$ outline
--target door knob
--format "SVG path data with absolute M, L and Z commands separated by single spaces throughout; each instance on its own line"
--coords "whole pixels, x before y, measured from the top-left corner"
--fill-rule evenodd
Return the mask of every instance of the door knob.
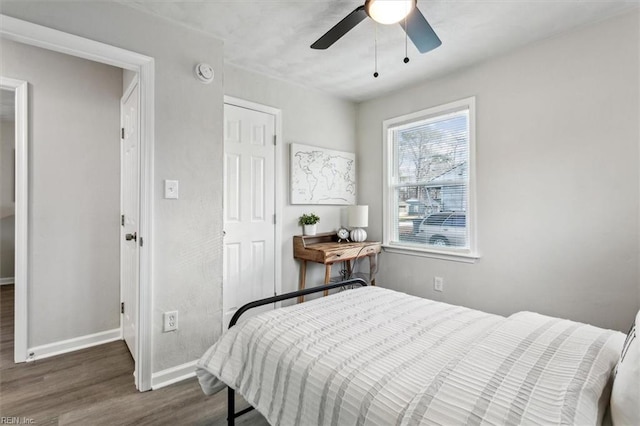
M 132 233 L 134 234 L 127 233 L 125 236 L 125 239 L 128 241 L 134 240 L 132 241 L 137 241 L 137 232 Z

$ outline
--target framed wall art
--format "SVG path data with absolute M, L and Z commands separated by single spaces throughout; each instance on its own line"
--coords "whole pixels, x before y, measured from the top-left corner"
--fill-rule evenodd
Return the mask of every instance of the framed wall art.
M 290 155 L 290 200 L 291 204 L 316 204 L 339 205 L 351 205 L 356 203 L 356 178 L 355 153 L 351 153 L 292 143 Z

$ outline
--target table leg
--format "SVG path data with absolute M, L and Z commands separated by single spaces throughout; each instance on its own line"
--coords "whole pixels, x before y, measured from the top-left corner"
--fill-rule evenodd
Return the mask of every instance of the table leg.
M 299 290 L 301 290 L 305 289 L 306 279 L 306 271 L 307 261 L 302 259 L 301 264 L 300 275 Z M 299 296 L 298 299 L 298 303 L 303 303 L 304 301 L 304 296 Z
M 375 272 L 377 268 L 376 265 L 377 256 L 375 254 L 369 256 L 370 270 L 370 281 L 371 285 L 375 286 Z
M 326 264 L 325 267 L 325 277 L 324 284 L 328 284 L 330 282 L 331 276 L 331 269 L 332 265 L 330 264 Z M 328 294 L 328 290 L 325 290 L 324 292 L 324 296 L 327 296 Z

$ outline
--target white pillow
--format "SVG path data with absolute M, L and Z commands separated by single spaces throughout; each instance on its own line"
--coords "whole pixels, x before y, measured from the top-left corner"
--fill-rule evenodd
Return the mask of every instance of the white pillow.
M 616 371 L 613 386 L 610 403 L 611 413 L 613 424 L 617 426 L 636 425 L 640 425 L 640 339 L 637 335 L 640 322 L 640 311 L 638 313 L 626 339 Z

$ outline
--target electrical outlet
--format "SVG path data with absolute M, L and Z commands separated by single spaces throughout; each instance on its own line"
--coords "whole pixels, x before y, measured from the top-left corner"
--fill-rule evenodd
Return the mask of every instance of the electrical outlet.
M 436 277 L 438 276 L 434 277 L 434 290 L 440 292 L 442 292 L 444 288 L 444 281 L 443 277 Z
M 165 332 L 174 331 L 178 329 L 178 311 L 172 311 L 168 312 L 165 312 L 163 317 L 164 321 L 164 325 L 163 330 Z

